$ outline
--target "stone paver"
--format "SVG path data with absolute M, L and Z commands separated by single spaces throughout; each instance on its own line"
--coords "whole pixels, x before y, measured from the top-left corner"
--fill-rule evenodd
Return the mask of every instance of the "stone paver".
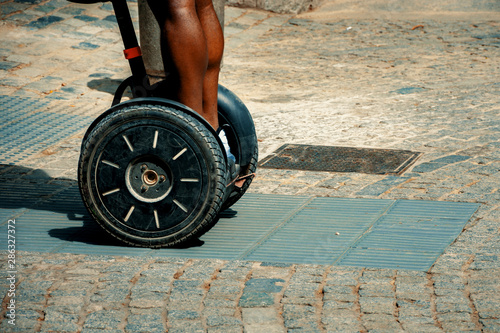
M 231 7 L 226 8 L 226 49 L 221 82 L 242 98 L 252 112 L 259 137 L 260 157 L 264 157 L 285 143 L 296 143 L 411 150 L 425 153 L 412 168 L 400 176 L 260 169 L 249 191 L 255 193 L 290 194 L 359 198 L 436 200 L 482 203 L 458 239 L 443 252 L 429 272 L 333 266 L 285 265 L 233 261 L 38 253 L 16 252 L 16 277 L 12 280 L 5 250 L 0 265 L 3 300 L 0 316 L 0 332 L 19 332 L 293 332 L 500 331 L 500 259 L 500 191 L 499 55 L 499 10 L 491 1 L 486 15 L 456 11 L 377 16 L 338 8 L 335 1 L 327 1 L 317 12 L 295 16 Z M 110 105 L 112 90 L 131 73 L 122 57 L 122 46 L 109 3 L 75 4 L 60 0 L 6 1 L 0 2 L 0 94 L 49 101 L 53 112 L 94 118 Z M 12 166 L 0 166 L 1 182 L 67 187 L 75 184 L 82 132 L 61 135 L 59 143 Z M 9 291 L 15 289 L 15 325 L 13 319 Z M 329 14 L 327 8 L 341 9 L 344 16 Z

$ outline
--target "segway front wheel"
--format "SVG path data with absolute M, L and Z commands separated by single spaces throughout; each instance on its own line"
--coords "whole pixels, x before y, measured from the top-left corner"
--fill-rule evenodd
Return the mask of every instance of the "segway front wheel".
M 222 204 L 226 182 L 224 156 L 214 135 L 200 119 L 179 107 L 145 102 L 118 104 L 93 128 L 84 141 L 79 163 L 79 185 L 83 200 L 90 214 L 109 233 L 123 242 L 136 246 L 151 247 L 172 246 L 200 236 L 212 227 Z

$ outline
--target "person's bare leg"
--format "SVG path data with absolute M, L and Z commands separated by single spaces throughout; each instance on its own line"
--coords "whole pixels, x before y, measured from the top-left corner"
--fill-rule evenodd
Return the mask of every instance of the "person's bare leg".
M 224 38 L 222 29 L 214 8 L 212 0 L 196 0 L 196 9 L 206 40 L 208 51 L 208 64 L 203 83 L 203 110 L 205 119 L 216 129 L 218 128 L 218 116 L 217 103 L 218 85 L 220 68 L 223 55 L 224 45 Z
M 169 72 L 169 80 L 173 81 L 170 87 L 173 91 L 174 99 L 200 113 L 203 117 L 209 121 L 204 113 L 203 104 L 203 83 L 208 63 L 208 52 L 206 39 L 199 19 L 197 13 L 195 0 L 170 0 L 166 1 L 150 0 L 149 4 L 161 27 L 163 56 L 166 71 Z
M 169 74 L 167 87 L 170 91 L 166 92 L 165 97 L 174 99 L 190 107 L 199 113 L 216 129 L 218 128 L 217 96 L 218 86 L 218 80 L 224 45 L 223 33 L 211 0 L 148 0 L 149 5 L 157 19 L 162 31 L 162 50 L 165 69 Z

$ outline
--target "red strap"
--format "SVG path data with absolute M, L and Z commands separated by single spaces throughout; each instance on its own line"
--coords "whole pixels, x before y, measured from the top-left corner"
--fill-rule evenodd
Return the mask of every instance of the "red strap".
M 142 56 L 141 48 L 139 46 L 124 50 L 124 54 L 126 59 L 131 59 Z

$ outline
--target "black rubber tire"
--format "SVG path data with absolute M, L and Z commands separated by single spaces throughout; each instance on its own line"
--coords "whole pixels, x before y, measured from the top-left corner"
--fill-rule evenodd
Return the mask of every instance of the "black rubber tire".
M 204 124 L 186 112 L 175 107 L 149 103 L 119 106 L 96 125 L 83 143 L 80 157 L 78 174 L 80 191 L 86 207 L 91 215 L 102 228 L 121 241 L 130 245 L 153 248 L 174 246 L 201 236 L 215 224 L 222 204 L 226 182 L 224 156 L 216 139 Z M 153 176 L 150 184 L 145 173 Z
M 241 188 L 235 186 L 233 190 L 229 196 L 223 204 L 222 203 L 221 212 L 229 208 L 237 202 L 245 193 L 249 187 L 253 180 L 253 176 L 246 179 Z M 256 172 L 257 165 L 258 161 L 258 146 L 256 146 L 251 160 L 249 165 L 243 170 L 241 170 L 240 174 L 241 176 L 253 174 Z

